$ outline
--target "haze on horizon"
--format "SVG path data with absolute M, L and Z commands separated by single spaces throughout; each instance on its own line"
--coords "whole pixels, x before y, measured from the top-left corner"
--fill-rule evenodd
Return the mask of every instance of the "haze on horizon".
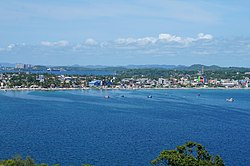
M 183 65 L 201 64 L 208 65 L 233 66 L 239 66 L 250 67 L 250 24 L 249 20 L 250 12 L 250 1 L 246 0 L 219 1 L 213 0 L 192 0 L 188 1 L 182 0 L 129 0 L 125 1 L 105 0 L 101 1 L 93 0 L 74 0 L 70 1 L 64 0 L 57 1 L 41 0 L 34 1 L 28 0 L 11 0 L 9 1 L 0 1 L 0 62 L 17 63 L 25 63 L 49 65 L 71 65 L 75 64 L 84 65 L 108 65 L 112 66 L 134 64 L 160 64 Z

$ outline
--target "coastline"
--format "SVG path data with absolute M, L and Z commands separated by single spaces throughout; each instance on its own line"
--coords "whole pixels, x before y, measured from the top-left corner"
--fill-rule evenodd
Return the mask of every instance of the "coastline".
M 9 91 L 63 91 L 80 90 L 250 90 L 250 88 L 222 88 L 224 87 L 213 88 L 209 87 L 211 88 L 94 88 L 87 87 L 83 88 L 8 88 L 0 89 L 0 91 L 6 92 Z

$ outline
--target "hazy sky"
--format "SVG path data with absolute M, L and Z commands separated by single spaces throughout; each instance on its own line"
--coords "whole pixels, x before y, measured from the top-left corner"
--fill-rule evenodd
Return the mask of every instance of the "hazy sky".
M 37 0 L 2 0 L 0 3 L 0 62 L 43 64 L 62 65 L 70 65 L 74 64 L 87 65 L 115 65 L 138 64 L 175 64 L 188 65 L 198 63 L 210 65 L 214 64 L 225 66 L 245 66 L 250 67 L 250 0 L 244 0 L 136 0 Z

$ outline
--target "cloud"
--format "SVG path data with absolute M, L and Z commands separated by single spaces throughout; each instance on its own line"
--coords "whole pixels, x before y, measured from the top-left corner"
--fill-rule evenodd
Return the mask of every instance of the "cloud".
M 248 65 L 247 62 L 249 58 L 250 38 L 245 37 L 231 38 L 218 38 L 206 33 L 202 33 L 198 34 L 193 37 L 185 37 L 177 35 L 173 35 L 166 33 L 160 33 L 159 35 L 152 37 L 139 37 L 121 38 L 114 40 L 97 42 L 93 39 L 88 39 L 80 43 L 76 42 L 70 45 L 68 41 L 64 42 L 60 41 L 54 42 L 45 41 L 38 45 L 24 44 L 15 43 L 0 47 L 0 56 L 3 61 L 13 61 L 25 59 L 28 61 L 32 59 L 36 63 L 40 63 L 46 59 L 54 57 L 55 61 L 59 59 L 58 64 L 63 56 L 65 64 L 72 60 L 75 63 L 82 61 L 89 63 L 96 63 L 95 59 L 101 60 L 106 63 L 111 62 L 116 63 L 112 60 L 116 59 L 118 63 L 123 60 L 126 60 L 132 63 L 138 62 L 143 63 L 153 63 L 153 60 L 158 60 L 154 62 L 161 63 L 163 62 L 172 63 L 169 61 L 172 57 L 172 62 L 181 64 L 190 63 L 197 63 L 199 59 L 200 62 L 213 63 L 222 62 L 225 64 L 230 62 L 230 64 L 235 62 Z M 92 59 L 92 61 L 88 61 L 87 58 Z
M 152 37 L 134 38 L 120 38 L 116 40 L 115 39 L 115 43 L 121 46 L 122 45 L 132 45 L 143 46 L 153 44 L 153 45 L 159 43 L 171 43 L 188 44 L 194 42 L 196 42 L 202 40 L 212 40 L 213 38 L 213 36 L 209 34 L 199 33 L 196 38 L 188 37 L 182 37 L 165 33 L 162 33 L 158 35 L 158 39 L 157 37 Z
M 115 41 L 116 44 L 123 45 L 129 45 L 134 44 L 142 46 L 150 44 L 152 44 L 156 43 L 157 39 L 158 38 L 150 37 L 145 37 L 143 38 L 120 38 L 116 40 Z
M 83 47 L 82 46 L 81 44 L 75 44 L 77 45 L 73 46 L 73 50 L 77 50 Z
M 174 35 L 166 34 L 159 34 L 159 40 L 163 40 L 169 42 L 181 42 L 182 40 L 182 38 Z
M 11 44 L 7 46 L 6 50 L 10 51 L 16 47 L 16 45 L 15 44 Z
M 99 43 L 95 40 L 91 38 L 89 38 L 85 40 L 84 43 L 78 43 L 76 44 L 71 48 L 75 51 L 80 51 L 86 49 L 90 49 L 95 48 L 99 46 L 99 48 L 101 48 L 101 44 L 99 45 Z
M 0 48 L 1 53 L 2 52 L 7 51 L 9 52 L 15 50 L 21 50 L 26 47 L 30 47 L 25 43 L 13 43 L 9 44 L 7 46 L 3 47 Z
M 69 45 L 69 42 L 66 40 L 63 40 L 55 42 L 43 41 L 42 40 L 41 45 L 51 47 L 55 46 L 58 47 L 64 47 Z
M 157 42 L 157 39 L 153 37 L 143 37 L 145 38 L 141 38 L 137 39 L 137 43 L 140 45 L 142 45 L 153 44 Z
M 78 51 L 88 50 L 86 49 L 92 50 L 98 48 L 103 50 L 114 49 L 126 50 L 147 49 L 155 49 L 153 48 L 162 49 L 176 49 L 180 49 L 193 46 L 193 48 L 195 43 L 195 45 L 208 48 L 210 44 L 202 41 L 208 41 L 215 40 L 211 34 L 207 34 L 201 33 L 197 34 L 197 37 L 183 37 L 166 33 L 161 33 L 156 37 L 144 37 L 136 38 L 132 37 L 124 38 L 119 38 L 111 41 L 107 41 L 97 42 L 95 39 L 91 38 L 86 39 L 83 43 L 78 43 L 71 45 L 69 41 L 65 40 L 55 41 L 54 42 L 48 41 L 41 41 L 41 45 L 41 49 L 45 51 L 47 49 L 44 47 L 50 47 L 51 49 L 56 48 L 56 50 L 63 47 L 65 52 L 65 49 Z M 27 49 L 33 47 L 24 43 L 20 44 L 10 44 L 5 47 L 1 48 L 0 49 L 1 52 L 6 51 L 11 51 L 14 49 Z M 37 45 L 34 49 L 40 49 Z
M 98 42 L 91 38 L 87 39 L 86 39 L 84 43 L 85 45 L 94 46 L 98 45 Z
M 212 40 L 213 38 L 213 36 L 209 34 L 207 34 L 199 33 L 198 35 L 198 39 L 204 40 L 202 39 L 207 40 Z
M 197 39 L 189 37 L 181 37 L 169 34 L 159 34 L 159 41 L 164 42 L 173 42 L 177 43 L 188 44 L 193 42 L 197 40 Z
M 120 39 L 116 39 L 115 42 L 115 43 L 123 45 L 121 44 L 124 44 L 126 45 L 136 43 L 136 39 L 132 38 L 118 38 Z

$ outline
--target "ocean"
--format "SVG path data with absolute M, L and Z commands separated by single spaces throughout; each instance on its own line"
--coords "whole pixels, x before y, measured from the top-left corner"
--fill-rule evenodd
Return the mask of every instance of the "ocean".
M 113 75 L 117 74 L 113 71 L 109 70 L 89 70 L 73 71 L 55 71 L 39 70 L 0 70 L 0 74 L 3 73 L 14 73 L 25 72 L 23 73 L 28 72 L 34 74 L 43 74 L 45 73 L 59 75 Z
M 163 149 L 174 149 L 177 145 L 181 145 L 190 140 L 203 144 L 211 154 L 218 154 L 222 157 L 226 164 L 230 166 L 241 165 L 250 165 L 250 90 L 175 90 L 82 90 L 60 91 L 14 91 L 0 92 L 0 159 L 10 158 L 17 154 L 24 156 L 30 155 L 38 163 L 43 163 L 54 164 L 59 163 L 63 166 L 72 164 L 79 165 L 82 163 L 88 163 L 96 166 L 103 165 L 129 165 L 150 165 L 150 161 L 156 157 Z M 236 100 L 233 102 L 225 102 L 228 97 L 232 97 Z M 104 98 L 105 95 L 110 95 L 109 99 Z M 148 95 L 152 95 L 152 98 L 147 98 Z

